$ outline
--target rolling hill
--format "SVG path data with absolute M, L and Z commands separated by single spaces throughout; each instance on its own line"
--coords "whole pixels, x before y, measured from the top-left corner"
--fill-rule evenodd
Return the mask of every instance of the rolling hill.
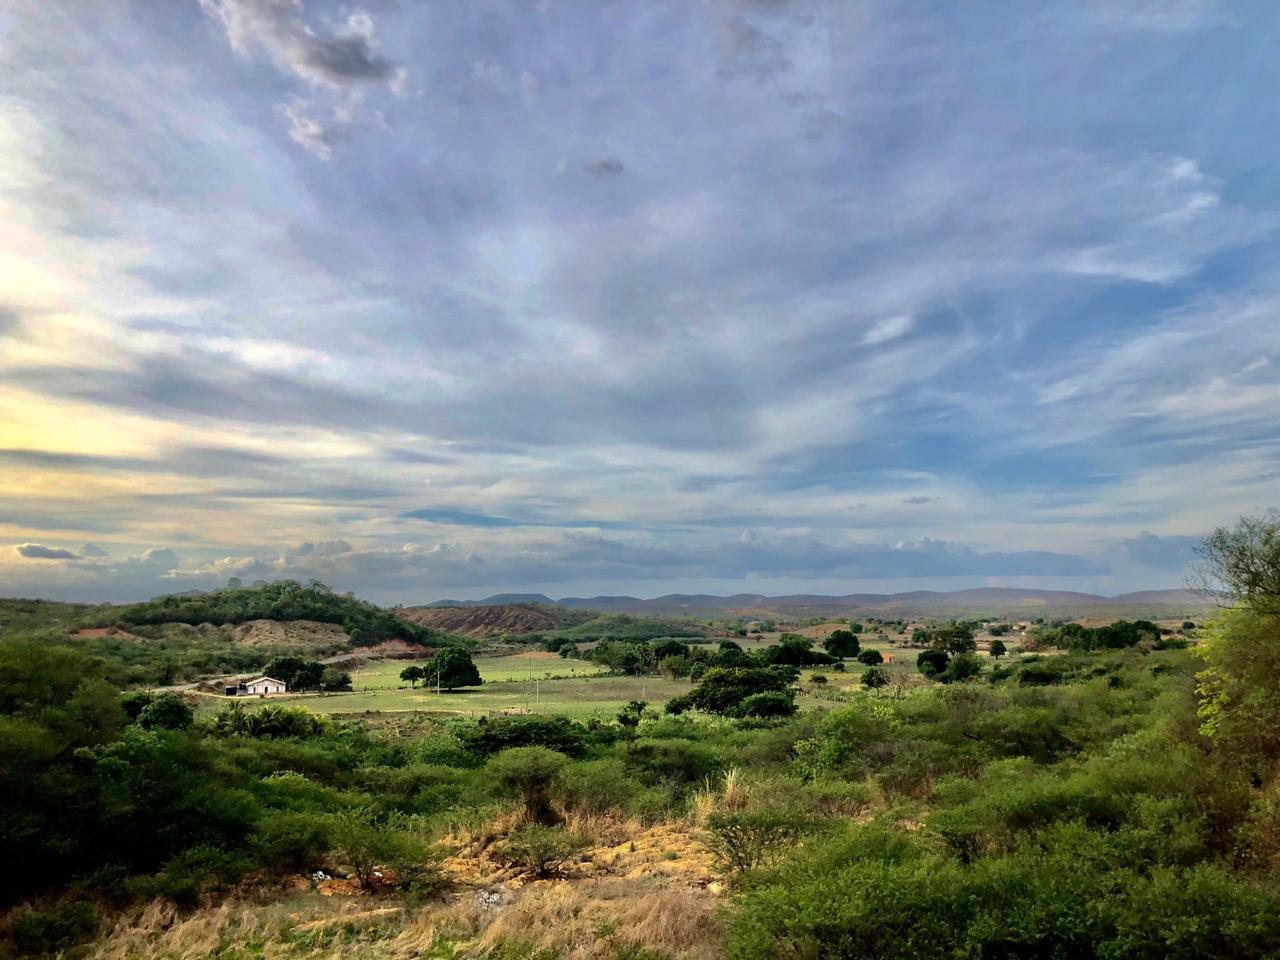
M 1015 588 L 989 587 L 950 591 L 919 591 L 885 594 L 864 593 L 835 596 L 808 594 L 772 596 L 760 594 L 711 595 L 703 594 L 672 594 L 650 599 L 621 596 L 569 597 L 554 600 L 538 595 L 540 602 L 570 609 L 672 615 L 696 615 L 773 612 L 799 616 L 845 613 L 900 615 L 915 613 L 937 615 L 954 612 L 1024 615 L 1119 614 L 1145 610 L 1177 615 L 1206 609 L 1212 602 L 1196 594 L 1180 589 L 1139 591 L 1110 597 L 1080 592 Z M 436 601 L 431 608 L 500 606 L 508 601 L 501 595 L 477 601 Z

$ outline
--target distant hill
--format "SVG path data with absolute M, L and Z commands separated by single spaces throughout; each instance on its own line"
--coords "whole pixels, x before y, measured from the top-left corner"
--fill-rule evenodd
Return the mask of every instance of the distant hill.
M 127 627 L 164 624 L 213 625 L 243 624 L 252 621 L 309 621 L 338 625 L 349 637 L 352 645 L 369 646 L 389 641 L 398 641 L 425 646 L 442 646 L 455 642 L 446 634 L 406 620 L 395 613 L 346 594 L 338 594 L 320 585 L 303 585 L 294 581 L 282 580 L 253 587 L 231 587 L 205 593 L 189 593 L 164 596 L 141 603 L 95 609 L 91 625 L 104 627 L 114 625 Z
M 411 607 L 406 609 L 416 610 L 426 608 L 468 607 L 492 607 L 521 604 L 535 604 L 554 605 L 558 602 L 542 594 L 499 594 L 481 600 L 463 601 L 448 599 L 439 600 L 426 604 L 421 607 Z
M 486 604 L 465 604 L 441 603 L 418 607 L 401 608 L 396 611 L 401 617 L 431 629 L 472 637 L 551 632 L 582 622 L 590 617 L 590 613 L 554 606 L 549 602 L 536 604 L 519 602 Z
M 917 591 L 887 594 L 862 593 L 836 596 L 801 594 L 774 596 L 758 594 L 738 594 L 729 596 L 672 594 L 650 599 L 621 596 L 571 597 L 554 600 L 541 595 L 500 595 L 477 601 L 438 601 L 427 606 L 497 606 L 512 602 L 533 602 L 557 605 L 569 609 L 668 615 L 747 614 L 772 612 L 797 616 L 859 613 L 865 615 L 906 615 L 917 613 L 939 616 L 950 612 L 974 614 L 980 612 L 996 615 L 1069 615 L 1074 613 L 1108 615 L 1143 611 L 1173 615 L 1206 609 L 1211 602 L 1193 593 L 1177 589 L 1140 591 L 1111 597 L 1080 592 L 996 587 L 949 591 Z M 507 596 L 522 597 L 519 601 L 506 600 Z

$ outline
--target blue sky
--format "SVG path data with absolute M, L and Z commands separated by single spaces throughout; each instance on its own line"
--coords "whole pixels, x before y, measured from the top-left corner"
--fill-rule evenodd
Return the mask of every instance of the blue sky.
M 1030 584 L 1110 593 L 1180 584 L 1192 543 L 1215 525 L 1280 505 L 1280 172 L 1279 21 L 1271 4 L 1120 0 L 1093 3 L 471 2 L 244 0 L 97 3 L 19 1 L 0 14 L 0 542 L 0 593 L 119 600 L 255 577 L 314 577 L 387 603 L 530 589 L 560 595 L 686 591 L 833 592 Z

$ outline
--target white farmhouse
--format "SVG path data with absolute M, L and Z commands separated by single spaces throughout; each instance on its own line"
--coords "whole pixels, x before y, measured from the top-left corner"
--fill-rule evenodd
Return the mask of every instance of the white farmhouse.
M 283 682 L 266 676 L 245 682 L 243 686 L 244 694 L 251 695 L 267 695 L 283 693 L 287 691 L 287 685 Z

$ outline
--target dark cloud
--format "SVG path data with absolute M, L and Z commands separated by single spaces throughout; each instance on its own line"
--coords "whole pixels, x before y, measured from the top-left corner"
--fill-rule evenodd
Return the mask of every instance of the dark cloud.
M 373 24 L 366 15 L 353 13 L 343 26 L 329 33 L 319 32 L 306 22 L 302 0 L 200 0 L 204 9 L 221 21 L 233 46 L 243 52 L 259 46 L 280 66 L 307 80 L 336 86 L 389 81 L 395 76 L 396 65 L 375 51 L 373 45 Z
M 15 550 L 19 555 L 29 559 L 58 560 L 77 560 L 81 557 L 73 551 L 61 548 L 56 548 L 34 543 L 24 543 L 15 546 Z
M 79 556 L 84 558 L 97 559 L 105 558 L 109 556 L 109 552 L 97 545 L 92 543 L 84 543 L 79 550 Z
M 606 157 L 591 162 L 586 165 L 587 171 L 593 175 L 602 177 L 617 176 L 623 173 L 625 169 L 624 164 L 616 158 Z
M 919 505 L 928 503 L 933 501 L 936 498 L 920 495 L 903 498 L 902 503 L 910 505 Z

